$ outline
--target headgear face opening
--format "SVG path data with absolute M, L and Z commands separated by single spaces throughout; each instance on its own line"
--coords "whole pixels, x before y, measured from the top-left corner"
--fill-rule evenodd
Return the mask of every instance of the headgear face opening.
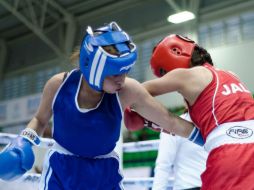
M 134 64 L 137 58 L 137 53 L 136 46 L 131 40 L 128 34 L 121 29 L 115 22 L 111 22 L 111 23 L 107 25 L 94 30 L 94 32 L 91 27 L 87 27 L 87 34 L 85 35 L 81 45 L 80 52 L 80 69 L 87 81 L 90 86 L 94 89 L 98 91 L 103 91 L 103 83 L 104 79 L 108 76 L 117 75 L 128 73 Z M 109 46 L 111 48 L 105 48 Z M 113 53 L 109 50 L 113 50 Z
M 195 42 L 185 37 L 178 35 L 173 34 L 166 37 L 155 47 L 151 58 L 150 63 L 153 73 L 158 77 L 162 76 L 168 72 L 173 70 L 177 68 L 188 68 L 190 67 L 190 63 L 193 51 L 196 45 Z

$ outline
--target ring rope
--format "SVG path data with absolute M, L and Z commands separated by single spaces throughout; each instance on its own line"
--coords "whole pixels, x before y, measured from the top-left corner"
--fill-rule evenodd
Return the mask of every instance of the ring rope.
M 132 142 L 127 143 L 123 143 L 123 152 L 140 152 L 145 151 L 158 150 L 159 144 L 159 140 L 150 140 L 146 141 Z M 12 140 L 18 136 L 19 135 L 14 134 L 4 133 L 0 133 L 0 144 L 7 144 Z M 39 147 L 44 148 L 48 148 L 52 147 L 55 141 L 53 139 L 47 138 L 40 138 L 41 142 L 41 143 L 39 146 Z
M 136 177 L 134 178 L 124 178 L 123 183 L 124 186 L 127 187 L 134 186 L 138 186 L 150 188 L 152 187 L 154 178 L 152 177 Z M 35 183 L 39 183 L 41 174 L 36 174 L 28 173 L 26 174 L 25 174 L 17 181 L 22 182 Z M 168 183 L 169 186 L 172 186 L 174 179 L 173 177 L 170 177 Z

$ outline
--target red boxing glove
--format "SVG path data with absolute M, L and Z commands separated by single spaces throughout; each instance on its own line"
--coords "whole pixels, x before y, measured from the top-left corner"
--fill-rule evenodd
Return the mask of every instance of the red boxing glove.
M 149 128 L 158 132 L 161 132 L 162 130 L 162 128 L 158 125 L 144 118 L 136 112 L 130 109 L 130 107 L 127 107 L 124 112 L 124 122 L 127 129 L 131 131 L 135 131 L 143 129 L 145 127 Z
M 131 110 L 130 107 L 127 107 L 124 112 L 124 122 L 127 129 L 131 131 L 135 131 L 140 130 L 144 128 L 145 121 L 143 117 L 141 116 L 136 112 Z

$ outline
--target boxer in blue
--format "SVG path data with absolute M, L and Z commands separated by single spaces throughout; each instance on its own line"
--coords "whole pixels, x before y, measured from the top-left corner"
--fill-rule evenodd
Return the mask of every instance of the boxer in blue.
M 39 135 L 42 134 L 50 119 L 53 115 L 53 137 L 56 142 L 53 147 L 49 150 L 45 159 L 41 180 L 39 187 L 40 190 L 116 190 L 123 189 L 122 182 L 122 176 L 119 171 L 118 155 L 113 151 L 120 134 L 120 130 L 123 110 L 130 106 L 144 117 L 149 119 L 161 126 L 167 126 L 172 132 L 186 136 L 193 130 L 192 124 L 171 114 L 160 104 L 156 102 L 154 98 L 150 96 L 140 83 L 133 79 L 125 77 L 137 59 L 137 52 L 135 44 L 132 42 L 128 34 L 121 29 L 115 22 L 109 24 L 94 30 L 89 26 L 81 44 L 80 51 L 74 55 L 79 61 L 79 68 L 73 70 L 66 74 L 64 73 L 57 74 L 50 79 L 45 85 L 40 105 L 36 114 L 19 136 L 10 143 L 0 154 L 0 179 L 9 180 L 13 180 L 21 176 L 32 167 L 34 160 L 34 155 L 31 147 L 40 143 Z

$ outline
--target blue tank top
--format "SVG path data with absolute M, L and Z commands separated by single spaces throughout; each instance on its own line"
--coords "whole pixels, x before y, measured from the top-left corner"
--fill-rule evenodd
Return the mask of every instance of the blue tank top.
M 53 113 L 53 137 L 57 143 L 72 153 L 78 155 L 85 157 L 93 157 L 106 154 L 110 152 L 114 149 L 119 138 L 122 118 L 122 112 L 119 99 L 118 98 L 118 94 L 112 94 L 104 93 L 103 97 L 96 107 L 91 109 L 85 109 L 79 108 L 77 98 L 82 79 L 82 75 L 80 70 L 73 70 L 67 77 L 59 88 L 52 105 Z

